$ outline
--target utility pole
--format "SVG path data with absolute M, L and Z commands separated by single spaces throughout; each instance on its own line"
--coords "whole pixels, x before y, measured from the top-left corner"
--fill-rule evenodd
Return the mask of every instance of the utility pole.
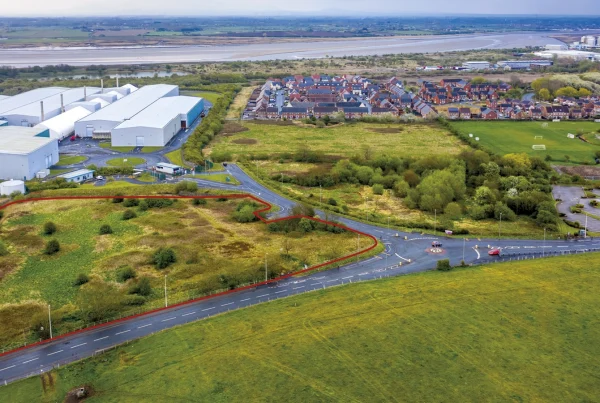
M 50 339 L 54 338 L 53 337 L 52 329 L 51 314 L 51 307 L 49 303 L 48 308 L 49 323 L 49 327 Z
M 498 234 L 498 239 L 500 239 L 501 235 L 501 223 L 502 213 L 499 214 L 499 220 L 498 233 L 499 235 Z
M 466 238 L 463 238 L 463 249 L 462 260 L 464 264 L 465 258 L 465 252 Z
M 588 238 L 587 237 L 587 225 L 588 217 L 586 214 L 585 219 L 585 224 L 584 235 L 584 239 Z
M 437 209 L 434 209 L 434 237 L 437 233 Z
M 544 228 L 544 238 L 543 249 L 542 253 L 543 257 L 545 257 L 545 253 L 546 239 L 546 228 Z
M 268 281 L 268 269 L 267 258 L 267 254 L 265 254 L 265 281 Z
M 164 287 L 165 303 L 165 307 L 169 306 L 168 305 L 167 288 L 167 275 L 165 275 L 164 278 Z
M 357 253 L 360 251 L 360 235 L 361 234 L 357 233 Z M 358 256 L 357 254 L 357 262 L 358 262 Z
M 319 185 L 320 189 L 320 202 L 322 205 L 322 188 L 321 184 Z

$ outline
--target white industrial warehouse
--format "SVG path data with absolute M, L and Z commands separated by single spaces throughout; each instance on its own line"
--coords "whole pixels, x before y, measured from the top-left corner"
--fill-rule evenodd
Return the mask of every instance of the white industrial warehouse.
M 189 127 L 198 117 L 204 108 L 204 103 L 202 98 L 183 96 L 177 96 L 159 99 L 134 116 L 115 127 L 112 131 L 111 142 L 113 146 L 164 146 L 182 129 Z
M 92 112 L 82 106 L 78 106 L 43 122 L 35 126 L 37 128 L 49 129 L 50 137 L 59 140 L 59 141 L 73 134 L 75 122 L 91 114 Z
M 0 130 L 0 179 L 11 179 L 28 180 L 34 178 L 38 172 L 43 171 L 55 164 L 59 160 L 58 145 L 58 141 L 50 137 L 49 130 L 44 128 L 36 128 L 12 126 L 2 126 Z

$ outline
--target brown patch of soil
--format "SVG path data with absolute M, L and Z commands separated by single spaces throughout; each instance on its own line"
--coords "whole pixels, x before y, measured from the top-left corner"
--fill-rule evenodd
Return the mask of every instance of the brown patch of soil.
M 400 128 L 369 128 L 368 130 L 376 133 L 387 134 L 394 134 L 402 132 L 402 129 Z
M 246 252 L 250 250 L 252 247 L 252 245 L 248 243 L 240 241 L 236 241 L 226 245 L 221 246 L 220 248 L 223 254 L 228 255 L 238 254 L 242 252 Z
M 584 177 L 592 176 L 596 176 L 600 177 L 600 166 L 592 166 L 581 165 L 577 166 L 558 166 L 554 167 L 559 171 L 571 175 L 578 175 Z
M 250 130 L 249 129 L 237 123 L 227 122 L 226 122 L 221 132 L 221 135 L 226 136 L 231 136 L 237 133 L 238 133 Z
M 253 139 L 237 139 L 232 141 L 233 143 L 238 144 L 250 145 L 257 144 L 258 142 L 257 140 Z
M 81 385 L 69 391 L 65 397 L 64 403 L 75 403 L 84 401 L 88 398 L 94 396 L 95 392 L 92 386 L 88 384 L 84 384 L 86 385 Z M 85 397 L 81 398 L 77 397 L 77 393 L 81 388 L 85 389 Z

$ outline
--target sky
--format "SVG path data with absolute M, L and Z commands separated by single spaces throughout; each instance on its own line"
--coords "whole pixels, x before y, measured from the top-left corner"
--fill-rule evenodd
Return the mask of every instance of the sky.
M 457 0 L 453 1 L 439 0 L 416 1 L 410 0 L 313 0 L 290 1 L 274 0 L 220 0 L 216 1 L 198 0 L 20 0 L 16 1 L 2 0 L 2 16 L 52 16 L 141 15 L 234 16 L 274 16 L 305 15 L 384 16 L 458 14 L 514 14 L 525 15 L 529 14 L 566 15 L 600 15 L 600 0 Z

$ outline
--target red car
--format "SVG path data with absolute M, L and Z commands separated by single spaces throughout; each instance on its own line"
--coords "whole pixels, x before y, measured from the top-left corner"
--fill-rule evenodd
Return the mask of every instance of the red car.
M 501 250 L 497 248 L 494 248 L 492 249 L 487 253 L 491 256 L 499 256 L 501 251 Z

